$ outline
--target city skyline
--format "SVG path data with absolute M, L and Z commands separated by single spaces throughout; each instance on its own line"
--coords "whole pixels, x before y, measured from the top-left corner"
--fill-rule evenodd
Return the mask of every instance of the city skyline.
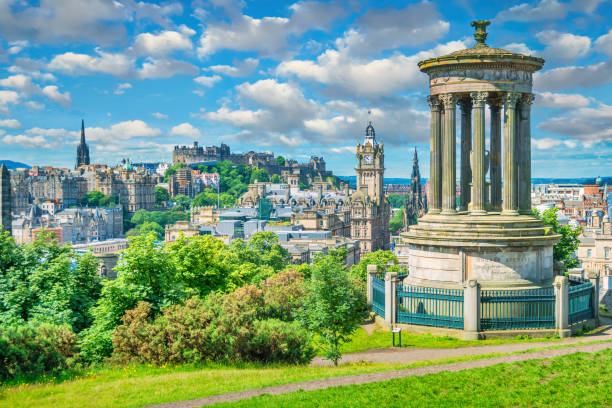
M 362 2 L 303 2 L 279 4 L 214 0 L 157 4 L 131 1 L 117 2 L 41 2 L 40 7 L 12 4 L 0 5 L 0 139 L 4 159 L 43 165 L 72 167 L 80 134 L 80 121 L 83 117 L 92 163 L 116 163 L 124 156 L 136 161 L 171 161 L 171 148 L 198 140 L 201 145 L 229 144 L 233 151 L 266 150 L 302 161 L 312 155 L 323 156 L 336 175 L 353 175 L 355 144 L 363 139 L 368 119 L 374 120 L 378 138 L 386 144 L 386 177 L 410 177 L 412 150 L 417 147 L 423 176 L 429 176 L 429 111 L 426 101 L 428 76 L 418 71 L 417 61 L 473 46 L 472 29 L 466 21 L 482 18 L 492 19 L 487 42 L 490 46 L 546 58 L 546 65 L 534 78 L 536 99 L 533 111 L 533 177 L 591 177 L 612 175 L 612 50 L 611 1 L 566 1 L 544 0 L 516 5 L 511 2 L 418 2 L 407 5 L 399 2 L 372 3 Z

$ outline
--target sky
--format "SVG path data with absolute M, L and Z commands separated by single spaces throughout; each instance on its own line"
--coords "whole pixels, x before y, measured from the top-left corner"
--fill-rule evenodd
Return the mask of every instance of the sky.
M 429 173 L 429 117 L 427 76 L 418 70 L 417 61 L 474 46 L 472 19 L 491 19 L 487 45 L 545 58 L 545 67 L 534 76 L 535 101 L 532 112 L 532 173 L 534 177 L 581 177 L 612 176 L 612 0 L 465 1 L 298 1 L 207 0 L 152 2 L 129 0 L 0 0 L 0 158 L 38 165 L 73 167 L 83 117 L 92 162 L 114 164 L 127 157 L 134 161 L 170 161 L 174 145 L 192 144 L 196 140 L 202 145 L 228 144 L 234 152 L 269 151 L 305 162 L 313 155 L 325 157 L 328 169 L 339 175 L 354 175 L 356 144 L 362 140 L 369 119 L 374 123 L 378 140 L 384 142 L 387 177 L 410 177 L 413 151 L 417 147 L 423 176 Z

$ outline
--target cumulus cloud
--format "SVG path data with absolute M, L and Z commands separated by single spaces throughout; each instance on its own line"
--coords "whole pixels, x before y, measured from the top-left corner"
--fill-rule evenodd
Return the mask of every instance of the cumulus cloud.
M 561 67 L 541 72 L 534 73 L 534 88 L 541 91 L 547 90 L 552 91 L 557 90 L 598 86 L 612 81 L 612 61 L 607 61 L 585 66 L 569 66 Z
M 48 70 L 62 72 L 73 75 L 88 75 L 100 73 L 110 74 L 116 76 L 125 77 L 129 76 L 132 67 L 133 61 L 125 55 L 120 53 L 115 54 L 103 52 L 100 48 L 96 48 L 96 52 L 99 56 L 91 56 L 87 54 L 80 54 L 71 52 L 67 52 L 63 54 L 57 55 L 51 60 L 47 66 Z
M 133 86 L 129 83 L 121 83 L 117 85 L 113 93 L 117 95 L 119 95 L 124 94 L 126 89 L 131 89 L 132 87 Z
M 197 51 L 200 57 L 211 55 L 222 49 L 227 49 L 239 51 L 256 51 L 265 56 L 277 58 L 287 50 L 289 36 L 299 36 L 310 30 L 326 30 L 332 22 L 345 13 L 341 6 L 333 3 L 323 3 L 312 1 L 305 1 L 293 4 L 288 8 L 293 12 L 289 18 L 277 17 L 264 17 L 260 19 L 241 14 L 241 10 L 244 4 L 223 2 L 215 2 L 214 4 L 225 8 L 232 21 L 212 21 L 207 24 L 201 37 Z
M 18 93 L 14 91 L 4 90 L 0 90 L 0 113 L 8 114 L 9 110 L 8 106 L 14 104 L 15 104 L 19 101 L 20 97 Z
M 304 60 L 294 60 L 283 62 L 276 69 L 277 74 L 284 76 L 294 75 L 303 80 L 318 82 L 350 96 L 365 97 L 379 97 L 410 89 L 424 89 L 427 83 L 426 76 L 419 71 L 417 64 L 420 60 L 466 48 L 466 41 L 453 41 L 446 44 L 439 45 L 432 49 L 409 56 L 397 53 L 386 58 L 374 59 L 353 59 L 343 48 L 339 50 L 331 49 L 318 56 L 316 61 Z
M 189 123 L 186 122 L 175 126 L 171 129 L 170 134 L 176 136 L 184 136 L 188 137 L 197 138 L 201 136 L 200 131 Z
M 494 20 L 496 22 L 512 21 L 527 22 L 553 20 L 563 20 L 569 12 L 590 13 L 594 12 L 598 5 L 606 0 L 576 0 L 569 2 L 561 2 L 557 0 L 540 0 L 535 6 L 528 3 L 524 3 L 517 5 L 511 7 L 498 13 Z
M 159 112 L 155 112 L 151 114 L 158 119 L 167 119 L 168 117 L 168 115 Z
M 509 51 L 525 55 L 534 55 L 535 53 L 534 51 L 529 48 L 526 44 L 522 43 L 510 43 L 500 48 L 505 49 Z
M 252 58 L 248 58 L 239 62 L 235 66 L 223 65 L 216 65 L 209 67 L 213 71 L 227 76 L 234 77 L 244 77 L 250 75 L 257 67 L 259 63 L 258 59 Z
M 590 49 L 591 41 L 589 37 L 576 35 L 568 33 L 562 33 L 552 30 L 546 30 L 536 34 L 536 36 L 541 43 L 546 46 L 542 54 L 547 59 L 562 62 L 568 62 L 586 55 Z
M 2 142 L 11 145 L 17 145 L 26 148 L 39 148 L 48 149 L 52 147 L 43 136 L 28 136 L 21 134 L 19 135 L 7 135 L 1 138 Z
M 28 109 L 33 110 L 40 110 L 44 109 L 45 105 L 39 102 L 33 101 L 26 101 L 24 104 Z
M 168 78 L 173 76 L 182 74 L 187 75 L 194 75 L 198 73 L 198 68 L 194 65 L 185 61 L 173 59 L 161 58 L 160 59 L 149 57 L 145 63 L 143 63 L 141 68 L 136 71 L 136 76 L 141 79 Z
M 14 119 L 3 119 L 5 120 L 0 120 L 0 127 L 11 128 L 19 128 L 21 127 L 21 123 L 18 120 Z
M 43 88 L 33 82 L 29 76 L 22 74 L 16 74 L 0 80 L 0 86 L 16 89 L 26 95 L 43 95 L 55 102 L 65 106 L 70 105 L 71 101 L 70 92 L 61 93 L 58 87 L 54 85 L 46 86 Z
M 594 108 L 585 107 L 569 111 L 564 116 L 554 117 L 539 124 L 538 128 L 581 141 L 583 144 L 588 145 L 599 142 L 612 142 L 612 106 L 601 103 L 598 107 Z
M 535 102 L 539 107 L 562 108 L 570 108 L 585 107 L 590 104 L 590 100 L 585 96 L 578 94 L 570 94 L 543 92 L 536 95 Z
M 133 46 L 133 50 L 137 55 L 160 56 L 164 56 L 176 50 L 191 50 L 193 47 L 190 37 L 196 34 L 194 30 L 182 24 L 177 31 L 169 30 L 164 31 L 158 34 L 146 33 L 142 33 L 136 36 Z
M 567 147 L 572 149 L 577 147 L 577 142 L 569 140 L 563 140 L 550 138 L 532 139 L 532 143 L 536 149 L 543 150 L 551 149 L 552 148 L 563 145 Z
M 135 138 L 149 138 L 161 136 L 162 134 L 161 130 L 149 126 L 148 124 L 141 120 L 130 120 L 117 123 L 112 125 L 108 128 L 92 127 L 88 127 L 86 130 L 88 139 L 94 141 L 123 140 L 127 140 Z
M 70 92 L 65 92 L 63 93 L 59 92 L 58 87 L 54 85 L 49 85 L 41 89 L 41 93 L 46 96 L 50 99 L 64 106 L 67 106 L 71 104 L 71 99 Z
M 199 84 L 206 87 L 210 88 L 211 87 L 217 82 L 221 80 L 221 77 L 218 75 L 214 75 L 210 76 L 201 76 L 194 78 L 194 81 Z
M 610 57 L 612 57 L 612 28 L 608 33 L 597 38 L 595 42 L 595 48 L 596 50 L 605 54 Z

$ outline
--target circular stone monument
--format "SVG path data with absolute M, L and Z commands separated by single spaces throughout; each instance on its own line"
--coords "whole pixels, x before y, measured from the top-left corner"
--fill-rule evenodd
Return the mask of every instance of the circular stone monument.
M 429 75 L 431 119 L 429 212 L 401 236 L 409 248 L 410 261 L 408 284 L 441 287 L 463 286 L 469 280 L 477 279 L 483 288 L 550 287 L 553 281 L 553 246 L 560 238 L 532 214 L 531 205 L 531 148 L 530 115 L 532 100 L 532 74 L 543 67 L 544 59 L 489 47 L 485 42 L 487 21 L 476 21 L 471 24 L 476 28 L 475 47 L 419 62 L 419 69 Z M 460 198 L 457 202 L 456 166 L 457 144 L 456 128 L 457 104 L 460 108 L 460 165 L 459 184 Z M 490 130 L 485 129 L 485 110 L 490 109 Z M 491 143 L 486 145 L 487 135 Z

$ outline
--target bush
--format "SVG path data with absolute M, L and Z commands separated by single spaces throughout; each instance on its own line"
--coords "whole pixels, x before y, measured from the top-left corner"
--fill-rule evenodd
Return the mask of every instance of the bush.
M 254 361 L 264 363 L 272 363 L 277 362 L 291 364 L 304 364 L 310 362 L 314 354 L 309 333 L 296 322 L 287 322 L 276 319 L 269 319 L 267 320 L 255 321 L 254 328 L 254 332 L 246 345 L 246 347 L 239 351 L 241 358 L 246 361 Z
M 47 324 L 42 324 L 37 326 L 25 325 L 4 327 L 0 336 L 0 380 L 4 381 L 21 377 L 32 378 L 46 374 L 57 374 L 69 368 L 74 364 L 77 353 L 76 338 L 74 334 L 68 326 L 58 326 Z

